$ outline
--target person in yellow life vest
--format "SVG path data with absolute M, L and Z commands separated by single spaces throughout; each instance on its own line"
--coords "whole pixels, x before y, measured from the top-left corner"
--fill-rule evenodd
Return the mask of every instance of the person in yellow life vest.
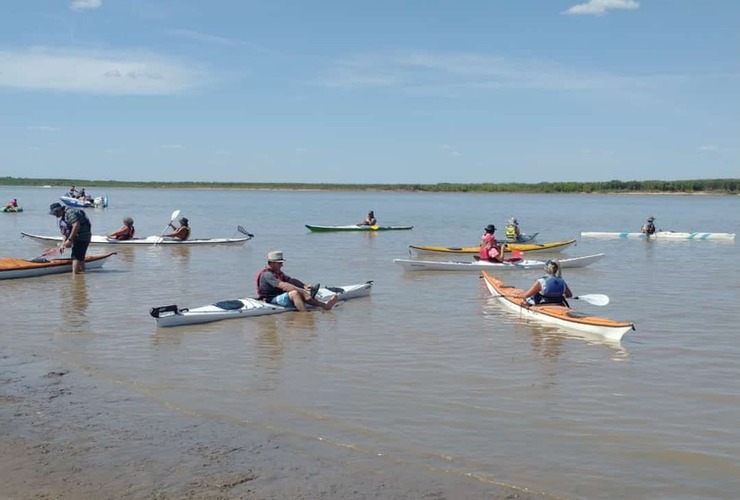
M 505 230 L 506 240 L 509 241 L 521 241 L 522 237 L 521 231 L 519 227 L 517 219 L 512 217 L 509 220 Z

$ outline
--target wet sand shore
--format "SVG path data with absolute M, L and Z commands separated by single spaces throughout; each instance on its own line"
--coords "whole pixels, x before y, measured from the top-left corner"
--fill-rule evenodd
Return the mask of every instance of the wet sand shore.
M 308 452 L 299 440 L 254 427 L 189 416 L 165 407 L 114 383 L 98 379 L 82 371 L 36 355 L 0 352 L 0 479 L 2 499 L 335 499 L 532 499 L 555 498 L 544 494 L 393 462 L 387 458 L 369 456 L 333 448 L 317 455 L 315 445 Z

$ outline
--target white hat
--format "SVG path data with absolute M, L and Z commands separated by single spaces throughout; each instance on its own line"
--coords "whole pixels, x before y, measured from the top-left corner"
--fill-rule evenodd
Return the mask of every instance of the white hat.
M 277 250 L 272 251 L 268 252 L 267 257 L 268 262 L 285 262 L 283 251 Z

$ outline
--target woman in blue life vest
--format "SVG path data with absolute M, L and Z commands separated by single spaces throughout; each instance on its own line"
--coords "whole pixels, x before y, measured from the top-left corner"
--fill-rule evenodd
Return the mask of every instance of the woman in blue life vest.
M 521 297 L 525 299 L 526 303 L 530 305 L 541 304 L 560 304 L 568 306 L 566 299 L 572 297 L 573 295 L 566 282 L 562 279 L 559 265 L 556 261 L 548 260 L 544 267 L 546 275 L 537 279 L 531 287 Z

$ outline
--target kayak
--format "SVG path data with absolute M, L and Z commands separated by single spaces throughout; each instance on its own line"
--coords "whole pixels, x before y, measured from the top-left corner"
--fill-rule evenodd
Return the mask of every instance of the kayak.
M 735 233 L 689 232 L 658 231 L 648 237 L 647 235 L 639 232 L 581 232 L 581 237 L 610 238 L 639 239 L 674 240 L 735 240 Z
M 23 208 L 21 207 L 9 207 L 5 206 L 5 207 L 0 208 L 0 212 L 9 213 L 14 213 L 23 212 Z
M 506 241 L 508 243 L 528 243 L 532 241 L 536 238 L 539 233 L 537 231 L 536 233 L 530 234 L 526 234 L 522 233 L 519 238 L 515 239 L 511 239 L 507 238 Z
M 0 280 L 7 279 L 25 278 L 64 273 L 72 271 L 72 263 L 71 258 L 39 259 L 28 260 L 13 258 L 0 258 Z M 105 254 L 96 256 L 86 256 L 85 263 L 86 270 L 100 268 L 108 257 L 115 255 L 115 252 Z
M 198 239 L 191 239 L 183 241 L 166 238 L 159 236 L 150 236 L 143 238 L 136 238 L 128 240 L 118 240 L 110 238 L 104 235 L 93 235 L 91 238 L 91 245 L 158 245 L 203 245 L 226 244 L 236 244 L 245 242 L 251 239 L 254 235 L 235 238 L 220 238 Z M 22 232 L 21 235 L 38 241 L 49 242 L 61 242 L 62 236 L 46 236 L 38 235 Z
M 103 208 L 108 207 L 108 200 L 107 196 L 101 196 L 95 197 L 92 201 L 88 200 L 85 200 L 63 195 L 64 196 L 60 196 L 60 200 L 66 205 L 71 207 L 84 208 L 92 208 L 90 207 Z
M 346 232 L 355 231 L 353 232 L 362 231 L 370 232 L 379 231 L 402 230 L 411 230 L 414 226 L 389 226 L 367 225 L 335 225 L 331 226 L 321 225 L 305 225 L 312 232 Z
M 557 253 L 567 247 L 576 244 L 576 239 L 552 242 L 539 244 L 535 243 L 507 243 L 507 250 L 516 250 L 526 252 Z M 432 246 L 409 245 L 410 252 L 414 251 L 417 255 L 424 254 L 433 254 L 437 256 L 441 254 L 449 256 L 465 256 L 471 254 L 479 254 L 480 247 L 454 247 Z
M 510 259 L 502 263 L 498 262 L 482 261 L 436 261 L 405 259 L 394 259 L 394 263 L 402 265 L 406 271 L 481 271 L 486 270 L 490 271 L 524 269 L 541 269 L 546 265 L 544 261 L 524 259 Z M 599 260 L 604 257 L 603 253 L 558 260 L 561 268 L 580 268 L 585 267 Z
M 501 281 L 491 276 L 484 271 L 482 275 L 485 283 L 494 298 L 505 307 L 516 312 L 522 317 L 529 318 L 534 320 L 559 326 L 571 330 L 591 334 L 595 334 L 612 341 L 619 341 L 628 332 L 635 329 L 634 324 L 630 322 L 618 321 L 596 316 L 592 316 L 577 312 L 567 306 L 556 304 L 545 304 L 529 306 L 521 298 L 511 296 L 525 291 L 505 284 Z
M 206 323 L 229 319 L 252 317 L 295 311 L 297 309 L 284 307 L 253 298 L 242 298 L 238 299 L 221 301 L 208 305 L 191 309 L 179 307 L 175 305 L 157 307 L 150 309 L 150 315 L 155 318 L 158 327 L 167 327 Z M 371 291 L 373 281 L 368 281 L 360 284 L 335 287 L 321 287 L 316 295 L 317 299 L 325 302 L 335 294 L 339 296 L 340 300 L 346 300 L 368 296 Z

